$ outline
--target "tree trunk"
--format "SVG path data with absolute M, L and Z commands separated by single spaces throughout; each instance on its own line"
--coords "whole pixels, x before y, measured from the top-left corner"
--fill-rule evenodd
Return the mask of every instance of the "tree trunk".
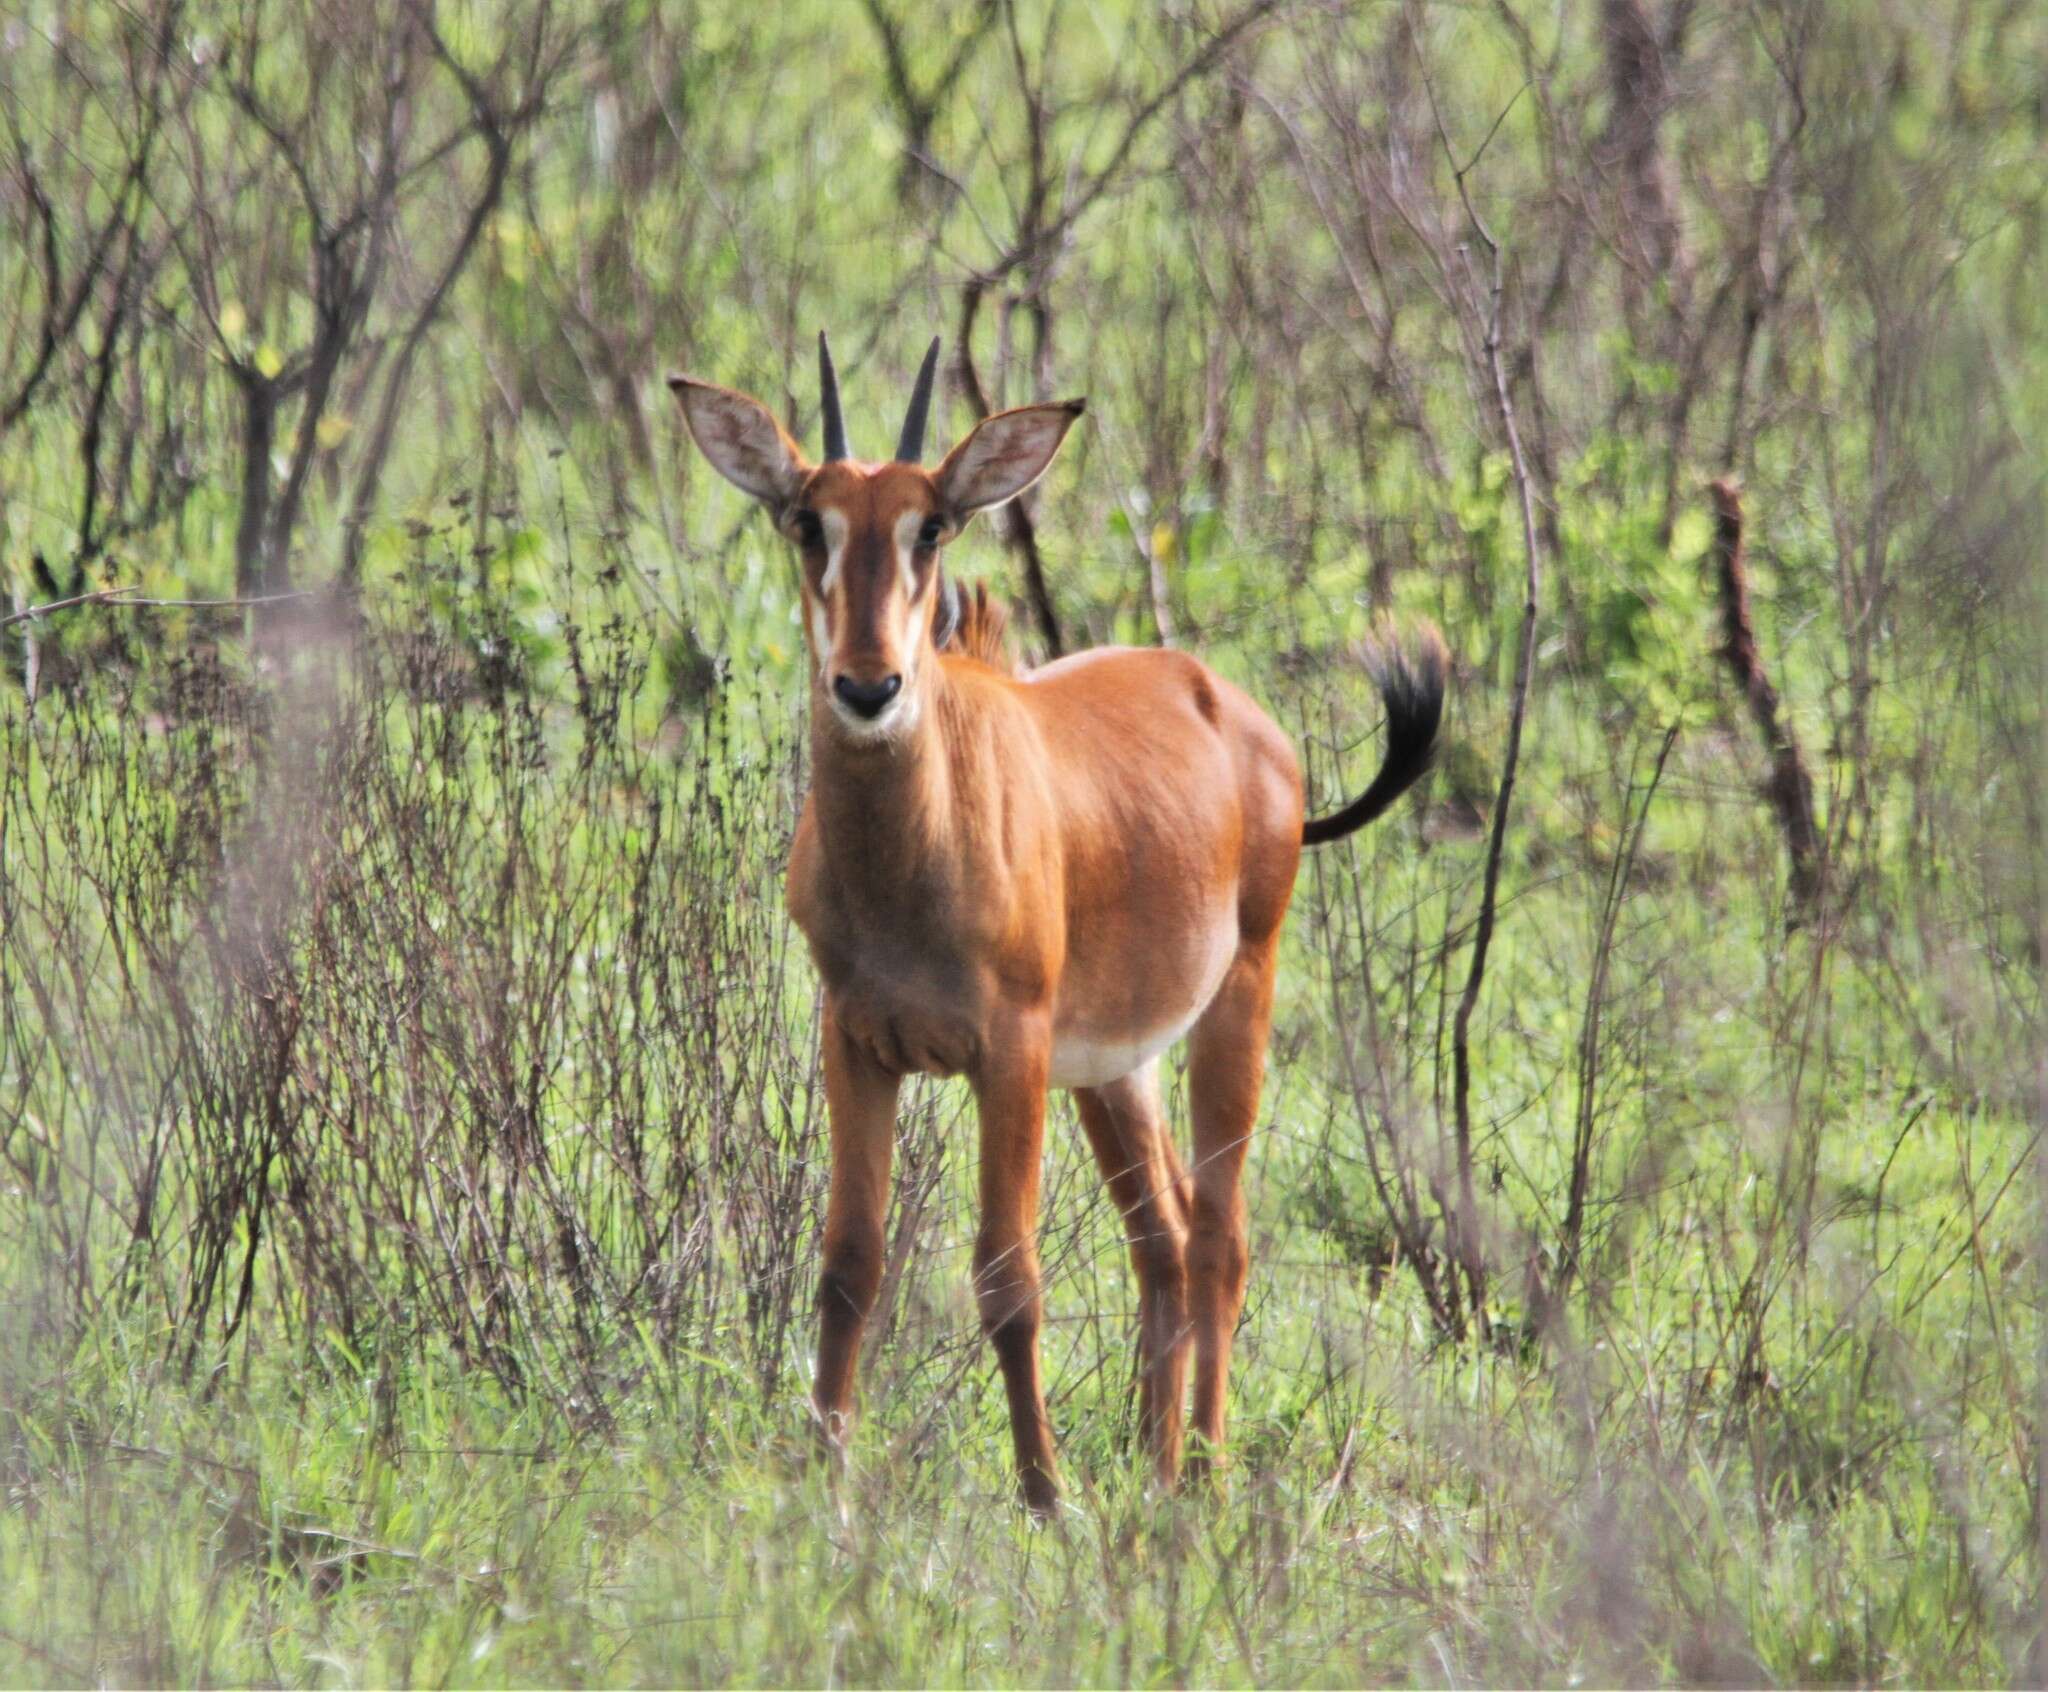
M 277 393 L 274 381 L 252 373 L 238 376 L 243 400 L 241 506 L 236 541 L 236 590 L 242 596 L 281 591 L 290 587 L 283 559 L 273 557 L 270 542 L 272 458 L 276 427 Z

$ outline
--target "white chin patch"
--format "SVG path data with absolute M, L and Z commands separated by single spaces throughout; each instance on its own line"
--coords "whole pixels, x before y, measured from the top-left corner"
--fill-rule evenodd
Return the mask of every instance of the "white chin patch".
M 866 742 L 887 740 L 907 732 L 915 723 L 918 709 L 915 697 L 906 690 L 895 698 L 876 716 L 869 718 L 858 715 L 835 697 L 828 695 L 832 710 L 841 730 L 849 739 Z

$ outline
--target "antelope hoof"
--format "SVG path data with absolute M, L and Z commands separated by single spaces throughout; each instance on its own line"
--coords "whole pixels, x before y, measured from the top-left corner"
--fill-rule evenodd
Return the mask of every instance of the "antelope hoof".
M 1050 1521 L 1057 1516 L 1059 1503 L 1057 1482 L 1044 1471 L 1036 1468 L 1022 1470 L 1019 1477 L 1019 1490 L 1022 1503 L 1031 1516 L 1038 1522 Z

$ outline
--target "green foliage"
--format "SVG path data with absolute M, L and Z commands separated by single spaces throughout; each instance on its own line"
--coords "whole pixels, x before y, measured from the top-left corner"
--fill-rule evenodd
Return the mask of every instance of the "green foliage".
M 1564 479 L 1573 494 L 1560 518 L 1560 569 L 1581 593 L 1588 633 L 1604 657 L 1608 681 L 1631 716 L 1650 724 L 1696 726 L 1707 719 L 1721 697 L 1720 678 L 1712 664 L 1718 636 L 1711 622 L 1715 592 L 1709 573 L 1710 518 L 1700 509 L 1688 509 L 1677 519 L 1668 542 L 1661 536 L 1654 494 L 1655 466 L 1625 437 L 1597 438 Z
M 1600 8 L 1286 8 L 1152 105 L 1229 9 L 938 5 L 903 30 L 916 87 L 966 50 L 916 166 L 868 8 L 559 5 L 561 70 L 408 387 L 338 639 L 241 612 L 91 608 L 0 632 L 0 1683 L 1991 1683 L 2038 1665 L 2033 1367 L 2040 1343 L 2038 1144 L 2028 1089 L 2040 1033 L 2037 472 L 2016 444 L 2041 437 L 2039 22 L 2020 8 L 1696 8 L 1661 131 L 1691 260 L 1659 272 L 1623 214 Z M 833 328 L 857 445 L 889 437 L 914 360 L 987 272 L 972 351 L 994 404 L 1048 387 L 1091 404 L 1034 510 L 1068 644 L 1159 639 L 1151 561 L 1178 639 L 1266 704 L 1302 748 L 1317 809 L 1368 779 L 1380 713 L 1356 650 L 1381 620 L 1439 623 L 1454 657 L 1447 752 L 1418 802 L 1301 871 L 1250 1178 L 1252 1293 L 1235 1349 L 1232 1459 L 1213 1489 L 1154 1497 L 1133 1453 L 1132 1288 L 1119 1227 L 1064 1100 L 1046 1167 L 1047 1370 L 1069 1504 L 1045 1530 L 1012 1510 L 1006 1415 L 967 1292 L 975 1129 L 962 1086 L 913 1085 L 899 1142 L 892 1288 L 846 1473 L 811 1465 L 805 1400 L 825 1148 L 812 979 L 778 884 L 804 774 L 805 647 L 789 560 L 762 518 L 691 456 L 659 376 L 677 367 L 750 389 L 814 442 L 810 335 Z M 134 133 L 139 7 L 33 6 L 0 71 L 8 129 L 0 401 L 32 357 L 47 287 L 30 168 L 73 239 L 125 203 L 158 269 L 104 361 L 105 287 L 0 445 L 0 590 L 22 604 L 108 585 L 205 598 L 234 585 L 242 379 L 284 371 L 314 331 L 304 210 L 206 50 L 255 18 L 342 28 L 352 10 L 193 5 L 180 12 L 180 148 L 243 161 L 217 276 L 191 233 L 209 184 L 182 161 L 124 203 L 105 176 Z M 1540 638 L 1489 971 L 1473 1024 L 1473 1149 L 1492 1273 L 1481 1319 L 1457 1337 L 1427 1291 L 1446 1266 L 1450 1049 L 1500 779 L 1526 567 L 1520 501 L 1483 358 L 1485 283 L 1436 117 L 1505 251 L 1504 353 L 1539 486 Z M 1724 677 L 1702 479 L 1741 471 L 1758 644 L 1816 780 L 1829 901 L 1797 927 L 1753 725 Z M 407 188 L 400 263 L 315 434 L 295 577 L 335 570 L 376 391 L 482 156 L 473 136 Z M 263 99 L 314 111 L 312 168 L 360 168 L 366 57 L 274 51 L 250 72 Z M 456 2 L 433 11 L 459 64 L 489 66 L 528 12 Z M 994 521 L 948 558 L 1013 601 L 1020 654 L 1042 645 Z M 460 82 L 437 70 L 411 107 L 422 146 L 463 124 Z M 1102 192 L 1020 260 L 1028 209 L 1059 216 L 1112 163 Z M 934 432 L 957 439 L 971 416 L 949 378 Z

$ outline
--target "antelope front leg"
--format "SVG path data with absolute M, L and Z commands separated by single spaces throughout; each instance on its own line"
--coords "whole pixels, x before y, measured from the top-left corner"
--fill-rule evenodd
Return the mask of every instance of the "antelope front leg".
M 974 1257 L 975 1287 L 983 1326 L 997 1354 L 1007 1392 L 1022 1498 L 1035 1515 L 1048 1515 L 1057 1504 L 1056 1465 L 1041 1383 L 1038 1350 L 1041 1304 L 1036 1229 L 1050 1040 L 1047 1018 L 1031 1018 L 993 1041 L 974 1079 L 981 1127 L 980 1189 L 982 1220 Z
M 813 1397 L 822 1448 L 830 1454 L 841 1450 L 852 1416 L 855 1372 L 864 1325 L 877 1296 L 884 1265 L 884 1233 L 900 1077 L 881 1068 L 868 1050 L 849 1037 L 828 1008 L 822 1040 L 832 1160 L 819 1299 L 820 1332 Z

